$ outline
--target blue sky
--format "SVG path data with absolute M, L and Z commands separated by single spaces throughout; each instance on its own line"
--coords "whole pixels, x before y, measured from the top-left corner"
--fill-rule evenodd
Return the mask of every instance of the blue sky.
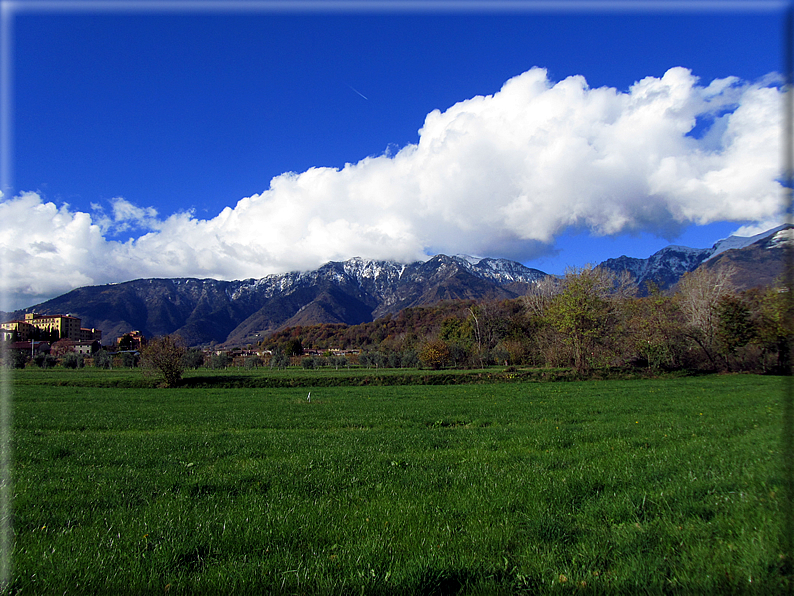
M 70 10 L 68 0 L 62 9 L 22 2 L 9 11 L 13 109 L 12 165 L 0 207 L 5 233 L 6 307 L 27 306 L 79 286 L 153 276 L 252 277 L 358 256 L 406 260 L 443 251 L 513 258 L 550 273 L 624 254 L 643 258 L 671 243 L 703 247 L 739 229 L 752 232 L 775 220 L 773 175 L 764 166 L 778 150 L 757 131 L 776 126 L 768 109 L 781 65 L 782 4 L 730 11 L 718 3 L 707 9 L 620 10 L 539 10 L 524 2 L 521 9 L 489 14 L 477 3 L 473 9 L 431 11 L 385 10 L 377 1 L 353 10 L 282 11 L 254 2 L 250 10 L 186 9 L 148 13 L 133 1 L 120 10 Z M 671 140 L 664 109 L 656 116 L 637 116 L 638 82 L 646 79 L 643 98 L 668 92 L 697 127 Z M 608 133 L 617 120 L 629 134 L 636 121 L 636 149 L 617 148 L 621 137 Z M 706 142 L 709 122 L 733 127 L 727 136 Z M 729 77 L 736 77 L 704 96 L 703 88 Z M 582 141 L 593 148 L 593 160 L 578 152 Z M 565 155 L 582 160 L 582 166 L 569 166 Z M 771 151 L 755 163 L 759 145 Z M 727 121 L 744 106 L 748 116 Z M 499 92 L 512 79 L 511 95 Z

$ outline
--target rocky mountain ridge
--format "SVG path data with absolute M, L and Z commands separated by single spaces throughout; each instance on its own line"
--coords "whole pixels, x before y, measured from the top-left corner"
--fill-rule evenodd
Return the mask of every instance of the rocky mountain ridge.
M 356 324 L 373 320 L 408 307 L 433 304 L 445 300 L 464 299 L 485 300 L 514 298 L 525 294 L 530 285 L 548 274 L 510 260 L 474 257 L 437 255 L 431 259 L 408 264 L 356 257 L 345 261 L 327 263 L 316 270 L 269 275 L 263 278 L 232 281 L 193 278 L 143 279 L 115 284 L 82 287 L 27 309 L 9 313 L 6 319 L 24 317 L 25 311 L 46 314 L 70 313 L 81 318 L 83 326 L 101 328 L 105 343 L 111 343 L 122 334 L 137 329 L 147 336 L 179 332 L 190 345 L 244 345 L 258 342 L 274 331 L 290 326 L 329 323 Z M 793 235 L 790 226 L 782 226 L 750 238 L 729 237 L 705 249 L 669 245 L 644 260 L 625 256 L 605 261 L 599 265 L 617 272 L 628 271 L 643 291 L 648 281 L 663 289 L 672 288 L 682 275 L 701 266 L 714 267 L 732 266 L 739 288 L 771 283 L 782 271 L 783 255 L 779 249 Z
M 623 256 L 606 260 L 598 266 L 617 272 L 628 271 L 643 293 L 647 291 L 648 281 L 663 291 L 672 288 L 684 273 L 693 271 L 702 265 L 712 267 L 724 262 L 738 251 L 745 251 L 755 247 L 762 250 L 782 247 L 787 239 L 790 239 L 790 226 L 785 224 L 751 237 L 730 236 L 715 243 L 712 247 L 700 249 L 674 245 L 667 246 L 645 259 Z M 757 267 L 754 274 L 750 270 L 736 280 L 738 288 L 745 288 L 769 283 L 782 272 L 782 255 L 770 254 L 766 260 L 771 267 L 761 275 Z
M 15 319 L 33 311 L 45 314 L 70 313 L 81 318 L 83 326 L 102 329 L 104 344 L 131 330 L 139 330 L 146 336 L 180 333 L 189 345 L 225 344 L 240 345 L 257 342 L 273 331 L 288 326 L 322 323 L 362 323 L 410 307 L 457 299 L 511 299 L 525 293 L 530 284 L 547 274 L 511 261 L 484 258 L 474 261 L 455 256 L 438 255 L 426 261 L 408 264 L 355 258 L 342 262 L 330 262 L 315 270 L 270 275 L 263 278 L 233 281 L 187 278 L 163 279 L 144 279 L 115 284 L 82 287 L 33 307 L 12 314 Z

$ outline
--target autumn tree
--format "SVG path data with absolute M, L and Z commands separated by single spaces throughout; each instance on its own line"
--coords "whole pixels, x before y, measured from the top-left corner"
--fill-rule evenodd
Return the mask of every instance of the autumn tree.
M 769 367 L 778 373 L 790 374 L 790 339 L 794 334 L 792 330 L 792 316 L 788 314 L 791 307 L 791 297 L 787 288 L 773 287 L 766 290 L 761 296 L 757 307 L 754 313 L 756 332 L 756 338 L 765 356 L 762 362 L 765 371 L 767 358 L 773 358 L 773 364 Z
M 557 331 L 562 334 L 565 342 L 571 347 L 573 364 L 577 371 L 583 372 L 591 368 L 596 357 L 603 359 L 605 349 L 613 338 L 620 312 L 619 305 L 620 301 L 629 297 L 635 290 L 628 277 L 624 275 L 617 275 L 608 270 L 586 266 L 582 268 L 570 268 L 561 283 L 561 290 L 551 301 L 546 310 L 546 318 Z
M 60 358 L 67 354 L 75 351 L 75 343 L 73 340 L 66 338 L 58 340 L 51 345 L 51 354 L 56 357 Z
M 435 370 L 445 366 L 449 361 L 450 355 L 448 345 L 442 340 L 436 339 L 425 342 L 421 347 L 418 356 L 421 363 Z
M 675 368 L 681 365 L 681 356 L 685 349 L 686 342 L 683 335 L 682 316 L 677 304 L 671 297 L 660 292 L 655 285 L 650 285 L 648 296 L 630 301 L 626 304 L 628 341 L 627 348 L 631 350 L 631 360 L 647 363 L 648 368 Z
M 184 370 L 184 357 L 186 349 L 182 340 L 177 334 L 153 338 L 141 352 L 141 364 L 145 374 L 161 377 L 166 387 L 174 387 L 178 385 Z

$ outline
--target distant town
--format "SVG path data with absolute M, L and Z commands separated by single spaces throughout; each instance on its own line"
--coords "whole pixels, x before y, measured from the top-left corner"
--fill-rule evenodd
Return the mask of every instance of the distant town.
M 20 349 L 24 347 L 29 351 L 49 351 L 52 344 L 60 341 L 64 343 L 68 342 L 72 351 L 83 354 L 89 354 L 99 349 L 103 331 L 93 328 L 82 328 L 81 319 L 70 315 L 43 315 L 35 313 L 26 313 L 24 320 L 14 320 L 0 323 L 0 340 L 10 343 L 6 346 L 11 349 Z
M 102 346 L 102 330 L 82 327 L 80 318 L 69 314 L 44 315 L 36 313 L 26 313 L 24 318 L 0 323 L 0 339 L 4 344 L 7 356 L 5 364 L 14 367 L 22 367 L 31 362 L 44 368 L 58 364 L 76 368 L 95 364 L 94 359 L 106 361 L 110 367 L 114 358 L 118 365 L 128 367 L 137 366 L 141 351 L 146 345 L 148 339 L 137 330 L 130 331 L 116 338 L 112 344 Z M 188 366 L 193 367 L 208 363 L 215 368 L 232 365 L 249 366 L 256 361 L 254 366 L 260 366 L 272 357 L 272 350 L 250 348 L 188 350 Z M 356 349 L 346 349 L 304 350 L 299 344 L 288 348 L 289 356 L 315 356 L 356 357 L 360 351 Z

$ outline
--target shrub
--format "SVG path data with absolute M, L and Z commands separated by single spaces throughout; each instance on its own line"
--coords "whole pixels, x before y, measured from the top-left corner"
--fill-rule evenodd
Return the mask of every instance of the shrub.
M 251 370 L 261 366 L 262 362 L 258 356 L 247 356 L 244 361 L 244 366 L 246 370 Z
M 175 387 L 179 382 L 183 372 L 183 357 L 186 351 L 179 336 L 166 336 L 155 338 L 148 343 L 141 355 L 141 360 L 145 373 L 161 376 L 166 387 Z
M 327 358 L 329 364 L 337 369 L 340 367 L 344 367 L 348 365 L 347 358 L 344 356 L 331 356 Z
M 66 354 L 62 357 L 61 362 L 62 366 L 66 368 L 73 369 L 83 368 L 84 364 L 84 360 L 82 355 L 72 352 Z
M 94 367 L 102 369 L 108 369 L 112 368 L 112 357 L 107 350 L 101 349 L 94 354 L 93 359 Z
M 121 352 L 121 358 L 122 366 L 129 368 L 133 368 L 137 366 L 141 357 L 137 354 L 132 352 Z
M 389 368 L 399 368 L 401 365 L 401 361 L 400 352 L 392 351 L 388 353 L 387 361 Z
M 225 369 L 229 364 L 229 356 L 225 353 L 221 353 L 219 354 L 214 354 L 211 356 L 209 366 L 213 369 Z
M 278 348 L 273 350 L 271 358 L 270 363 L 271 368 L 276 368 L 280 369 L 289 366 L 290 361 L 289 357 L 283 351 Z
M 29 358 L 28 353 L 18 350 L 9 350 L 8 354 L 4 361 L 4 365 L 8 368 L 13 368 L 20 369 L 24 368 Z
M 57 363 L 57 359 L 53 356 L 49 354 L 43 354 L 41 353 L 36 355 L 33 359 L 34 363 L 41 368 L 50 368 L 54 367 Z
M 418 367 L 419 363 L 419 359 L 417 351 L 412 349 L 407 349 L 409 350 L 404 350 L 401 354 L 401 366 L 404 368 L 414 368 Z
M 183 365 L 185 369 L 196 369 L 200 367 L 204 364 L 204 355 L 202 351 L 194 349 L 190 349 L 184 354 L 183 359 Z
M 491 357 L 496 364 L 503 364 L 507 365 L 510 358 L 509 352 L 503 347 L 500 345 L 494 348 L 491 352 Z

